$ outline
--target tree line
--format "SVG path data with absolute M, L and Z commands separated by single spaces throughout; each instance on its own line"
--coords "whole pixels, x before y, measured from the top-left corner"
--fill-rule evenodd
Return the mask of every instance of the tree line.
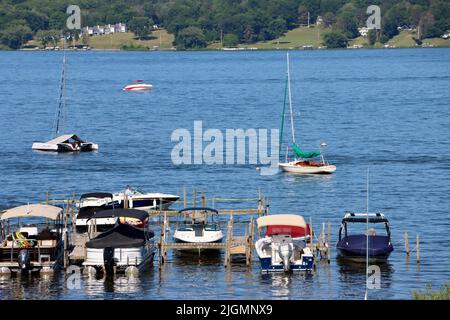
M 69 4 L 76 4 L 80 6 L 82 14 L 82 26 L 89 26 L 121 22 L 126 23 L 135 34 L 141 38 L 150 34 L 152 24 L 159 24 L 175 35 L 174 45 L 179 49 L 192 49 L 203 48 L 214 42 L 220 42 L 225 46 L 234 46 L 240 43 L 248 44 L 276 39 L 288 31 L 301 25 L 314 24 L 320 16 L 325 27 L 329 27 L 332 31 L 323 35 L 324 44 L 330 47 L 345 47 L 349 40 L 359 36 L 358 27 L 365 26 L 367 18 L 366 10 L 369 5 L 378 5 L 381 9 L 381 30 L 369 32 L 369 42 L 386 42 L 399 33 L 398 27 L 409 27 L 417 29 L 417 39 L 437 37 L 446 32 L 450 26 L 450 2 L 446 0 L 411 0 L 405 1 L 383 0 L 186 0 L 6 0 L 0 0 L 0 48 L 18 49 L 35 36 L 43 42 L 51 42 L 65 31 L 66 9 Z

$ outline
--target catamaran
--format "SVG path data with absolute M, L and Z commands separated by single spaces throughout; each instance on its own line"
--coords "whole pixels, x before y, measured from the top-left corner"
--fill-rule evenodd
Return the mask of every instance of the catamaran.
M 65 96 L 66 88 L 66 79 L 65 75 L 66 63 L 66 57 L 64 52 L 61 80 L 59 102 L 56 115 L 54 129 L 53 139 L 46 142 L 34 142 L 31 149 L 39 151 L 64 152 L 81 152 L 98 150 L 98 145 L 94 143 L 86 141 L 75 134 L 65 134 L 65 130 L 64 126 L 66 110 Z
M 328 174 L 332 173 L 336 170 L 336 166 L 329 164 L 326 160 L 322 151 L 315 151 L 307 152 L 301 149 L 298 144 L 296 144 L 295 136 L 293 112 L 291 89 L 291 87 L 289 53 L 287 53 L 287 77 L 286 88 L 289 104 L 290 120 L 292 139 L 292 150 L 294 154 L 294 158 L 292 161 L 288 161 L 288 152 L 286 152 L 286 158 L 285 162 L 280 162 L 279 166 L 283 171 L 292 173 L 303 174 Z M 280 154 L 283 136 L 286 102 L 283 106 L 282 120 L 280 134 Z M 313 161 L 309 159 L 320 157 L 320 161 Z M 321 149 L 327 146 L 325 143 L 321 143 Z M 285 103 L 286 101 L 286 93 L 285 95 Z

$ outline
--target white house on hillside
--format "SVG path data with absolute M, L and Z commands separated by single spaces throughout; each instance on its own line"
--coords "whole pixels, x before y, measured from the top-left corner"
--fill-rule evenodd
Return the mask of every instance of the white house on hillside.
M 116 33 L 123 33 L 127 32 L 127 29 L 126 24 L 122 23 L 117 23 L 113 25 L 110 24 L 102 26 L 98 25 L 93 27 L 89 27 L 89 26 L 82 28 L 82 34 L 85 35 L 91 36 L 106 35 Z
M 358 28 L 359 34 L 364 37 L 366 37 L 368 33 L 369 29 L 370 28 L 364 27 L 360 27 L 362 28 Z

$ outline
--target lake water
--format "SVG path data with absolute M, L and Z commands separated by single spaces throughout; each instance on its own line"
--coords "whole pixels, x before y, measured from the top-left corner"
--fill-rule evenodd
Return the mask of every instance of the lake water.
M 67 129 L 99 144 L 99 152 L 76 155 L 51 155 L 31 152 L 32 141 L 49 141 L 57 103 L 62 59 L 62 52 L 0 52 L 0 208 L 45 200 L 45 191 L 50 191 L 53 199 L 91 191 L 117 191 L 129 184 L 148 190 L 182 195 L 183 186 L 207 191 L 207 195 L 226 198 L 256 198 L 258 186 L 270 200 L 270 213 L 296 213 L 313 219 L 315 229 L 328 222 L 332 223 L 332 243 L 336 242 L 340 221 L 345 211 L 364 211 L 366 207 L 366 169 L 370 167 L 370 210 L 384 212 L 391 221 L 394 250 L 387 265 L 382 266 L 381 289 L 369 291 L 369 297 L 375 299 L 410 299 L 412 290 L 424 289 L 428 283 L 436 287 L 450 281 L 450 90 L 450 49 L 406 49 L 396 50 L 291 51 L 292 86 L 298 141 L 304 149 L 312 150 L 325 140 L 327 159 L 338 167 L 335 174 L 326 176 L 260 175 L 256 165 L 173 165 L 170 156 L 175 143 L 170 138 L 174 129 L 185 128 L 192 132 L 194 120 L 202 120 L 204 129 L 279 128 L 285 82 L 285 51 L 255 52 L 72 52 L 67 54 Z M 134 280 L 121 277 L 111 280 L 83 278 L 80 289 L 67 289 L 62 273 L 49 278 L 24 277 L 0 279 L 0 298 L 5 299 L 269 299 L 363 299 L 365 290 L 364 268 L 336 261 L 333 249 L 331 264 L 320 262 L 314 275 L 261 275 L 256 256 L 250 269 L 243 264 L 233 265 L 231 272 L 222 266 L 222 258 L 186 258 L 170 253 L 162 272 L 156 267 Z M 409 232 L 412 244 L 418 232 L 421 239 L 421 261 L 419 270 L 413 255 L 408 263 L 405 255 L 403 237 L 405 231 Z M 121 88 L 134 79 L 144 79 L 154 85 L 154 90 L 147 93 L 122 92 Z M 216 202 L 219 209 L 256 207 L 256 202 Z

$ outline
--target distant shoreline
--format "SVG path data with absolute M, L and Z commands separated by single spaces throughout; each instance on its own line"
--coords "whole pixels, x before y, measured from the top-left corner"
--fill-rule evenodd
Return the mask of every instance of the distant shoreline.
M 234 52 L 247 52 L 270 51 L 328 51 L 332 50 L 341 51 L 376 50 L 383 50 L 406 49 L 435 49 L 450 48 L 450 44 L 449 46 L 444 46 L 422 47 L 419 46 L 415 47 L 392 47 L 388 48 L 376 47 L 348 48 L 340 48 L 302 49 L 298 48 L 294 49 L 284 48 L 276 49 L 272 48 L 228 50 L 218 49 L 213 48 L 195 49 L 186 50 L 166 49 L 149 50 L 135 49 L 131 50 L 121 49 L 97 49 L 93 48 L 89 50 L 73 50 L 69 49 L 61 50 L 28 49 L 21 49 L 13 50 L 15 49 L 8 50 L 0 49 L 1 52 L 58 52 L 62 51 L 71 52 L 90 52 L 88 51 L 97 52 L 149 52 Z

